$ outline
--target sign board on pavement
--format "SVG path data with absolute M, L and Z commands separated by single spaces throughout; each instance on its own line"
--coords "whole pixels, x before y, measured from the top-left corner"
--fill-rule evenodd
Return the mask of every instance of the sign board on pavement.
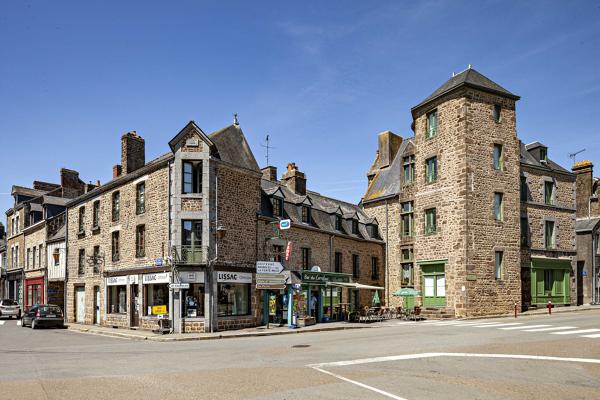
M 156 315 L 161 314 L 167 314 L 167 306 L 165 305 L 158 305 L 156 306 L 152 306 L 151 309 L 152 314 Z
M 190 285 L 189 283 L 170 283 L 169 286 L 170 289 L 189 289 Z
M 280 262 L 270 261 L 257 261 L 256 266 L 256 273 L 259 274 L 278 274 L 284 270 L 284 268 Z

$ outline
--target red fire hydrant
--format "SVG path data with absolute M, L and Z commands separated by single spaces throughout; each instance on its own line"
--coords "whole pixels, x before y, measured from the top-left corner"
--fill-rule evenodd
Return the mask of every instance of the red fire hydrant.
M 547 306 L 549 315 L 551 315 L 552 311 L 553 305 L 551 301 L 548 301 L 548 302 Z

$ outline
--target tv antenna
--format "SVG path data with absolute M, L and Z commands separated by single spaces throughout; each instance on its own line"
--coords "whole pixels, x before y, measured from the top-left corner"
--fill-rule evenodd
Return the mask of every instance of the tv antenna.
M 572 160 L 572 164 L 575 164 L 575 160 L 577 155 L 585 151 L 587 149 L 583 148 L 585 149 L 582 149 L 573 153 L 570 153 L 569 156 Z
M 270 149 L 274 149 L 276 147 L 271 146 L 270 143 L 271 142 L 270 135 L 267 134 L 265 140 L 265 144 L 261 144 L 262 147 L 266 148 L 266 156 L 267 166 L 270 165 L 269 162 L 269 151 Z

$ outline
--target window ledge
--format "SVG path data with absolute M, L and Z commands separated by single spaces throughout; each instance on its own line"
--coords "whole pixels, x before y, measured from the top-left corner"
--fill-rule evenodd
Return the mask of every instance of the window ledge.
M 100 226 L 95 226 L 93 227 L 92 228 L 92 233 L 95 234 L 99 233 L 100 231 Z
M 203 193 L 182 193 L 181 196 L 182 199 L 186 198 L 195 199 L 200 199 L 204 197 Z
M 116 317 L 125 318 L 127 317 L 127 313 L 106 313 L 106 316 L 109 317 Z

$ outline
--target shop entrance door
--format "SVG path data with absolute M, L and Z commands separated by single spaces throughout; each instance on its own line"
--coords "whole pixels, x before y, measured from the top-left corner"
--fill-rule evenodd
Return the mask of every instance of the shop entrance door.
M 97 285 L 94 288 L 94 324 L 99 324 L 100 322 L 100 289 Z
M 85 323 L 85 287 L 81 286 L 75 288 L 76 293 L 75 310 L 75 321 L 78 323 Z
M 131 327 L 139 327 L 139 311 L 140 307 L 139 302 L 139 286 L 134 284 L 129 287 L 131 287 L 130 294 L 130 315 L 131 319 L 130 324 Z
M 435 307 L 444 307 L 446 303 L 445 298 L 445 275 L 444 264 L 432 265 L 422 266 L 422 271 L 423 301 L 424 306 Z

